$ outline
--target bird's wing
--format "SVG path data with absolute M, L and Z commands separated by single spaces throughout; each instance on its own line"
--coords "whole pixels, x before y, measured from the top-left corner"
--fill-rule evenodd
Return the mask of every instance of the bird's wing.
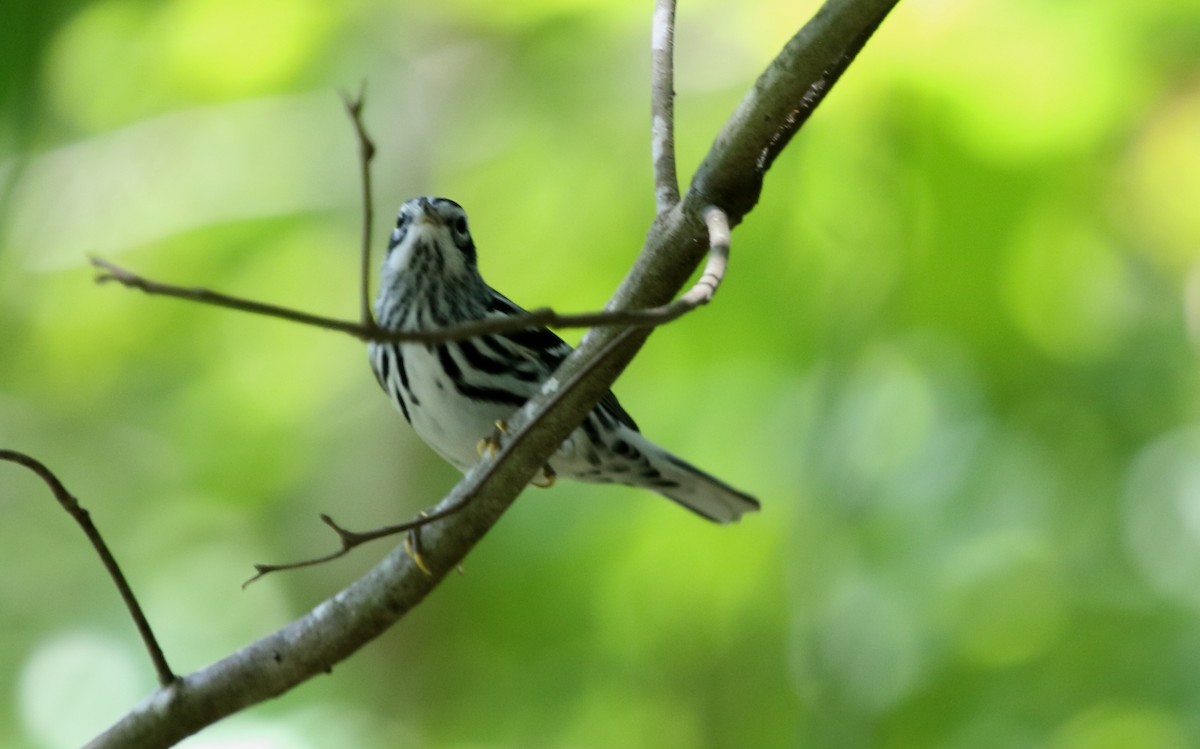
M 572 351 L 572 347 L 557 335 L 545 327 L 531 327 L 512 332 L 494 335 L 506 344 L 529 359 L 538 361 L 544 366 L 547 372 L 553 372 Z M 610 389 L 598 403 L 596 407 L 618 422 L 638 432 L 638 427 Z M 502 294 L 492 289 L 492 295 L 489 306 L 489 316 L 515 316 L 526 314 L 525 310 Z

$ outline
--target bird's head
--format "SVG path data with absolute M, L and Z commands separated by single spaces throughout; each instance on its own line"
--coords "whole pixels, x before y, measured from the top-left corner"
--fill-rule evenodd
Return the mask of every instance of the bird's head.
M 477 275 L 476 250 L 468 228 L 466 213 L 460 205 L 449 199 L 437 197 L 416 197 L 404 203 L 399 212 L 396 225 L 391 234 L 383 269 L 385 277 L 406 273 L 442 277 L 448 280 L 455 277 Z

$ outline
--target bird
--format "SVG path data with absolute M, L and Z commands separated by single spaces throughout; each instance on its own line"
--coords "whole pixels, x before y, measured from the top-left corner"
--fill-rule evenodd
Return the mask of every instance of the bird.
M 379 385 L 421 439 L 450 464 L 465 473 L 478 463 L 490 437 L 533 395 L 572 351 L 571 346 L 545 327 L 533 326 L 511 332 L 486 334 L 461 340 L 429 343 L 369 341 L 368 357 Z M 386 331 L 426 331 L 458 323 L 526 314 L 523 309 L 482 280 L 465 210 L 452 199 L 424 196 L 403 203 L 383 261 L 374 311 L 379 326 Z M 651 490 L 714 522 L 727 524 L 760 507 L 758 501 L 649 441 L 610 390 L 550 457 L 544 469 L 531 483 L 544 487 L 560 477 L 586 482 L 623 484 Z

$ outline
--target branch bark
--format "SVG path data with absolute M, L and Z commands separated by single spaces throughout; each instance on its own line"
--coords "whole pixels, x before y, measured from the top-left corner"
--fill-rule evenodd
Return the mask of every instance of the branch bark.
M 424 599 L 498 519 L 554 451 L 609 388 L 651 332 L 645 328 L 600 328 L 592 330 L 544 389 L 509 421 L 509 431 L 521 431 L 535 419 L 539 422 L 518 441 L 507 442 L 493 461 L 473 468 L 437 507 L 466 502 L 461 511 L 422 529 L 422 555 L 430 573 L 423 572 L 399 547 L 367 574 L 296 621 L 221 660 L 155 692 L 89 745 L 94 748 L 165 747 L 234 712 L 278 695 L 335 665 L 385 630 Z M 711 205 L 725 210 L 733 226 L 756 204 L 766 170 L 898 0 L 829 0 L 768 67 L 722 130 L 683 198 L 655 220 L 640 256 L 610 302 L 610 310 L 635 309 L 663 305 L 677 293 L 708 248 L 704 211 Z M 555 399 L 555 386 L 591 367 L 577 389 Z

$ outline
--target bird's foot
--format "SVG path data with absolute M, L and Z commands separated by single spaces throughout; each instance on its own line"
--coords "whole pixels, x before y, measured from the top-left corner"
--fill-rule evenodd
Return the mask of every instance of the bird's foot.
M 476 446 L 477 453 L 481 458 L 485 457 L 490 459 L 494 457 L 501 447 L 500 441 L 502 436 L 507 433 L 507 428 L 506 423 L 502 420 L 495 420 L 495 430 L 488 436 L 480 440 Z

